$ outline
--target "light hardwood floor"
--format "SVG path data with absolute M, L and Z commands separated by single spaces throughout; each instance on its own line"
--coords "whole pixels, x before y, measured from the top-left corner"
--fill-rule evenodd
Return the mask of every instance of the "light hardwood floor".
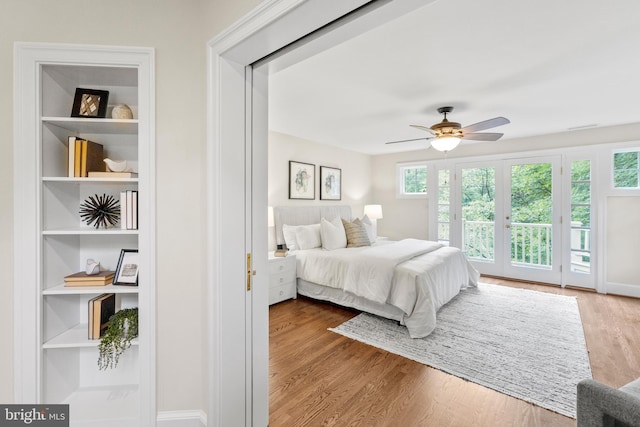
M 575 426 L 575 420 L 447 374 L 416 362 L 352 340 L 327 330 L 355 316 L 358 312 L 300 297 L 270 307 L 270 427 L 321 426 L 453 426 L 523 426 Z M 594 379 L 615 386 L 620 386 L 640 376 L 640 300 L 569 289 L 483 277 L 482 282 L 530 289 L 577 297 L 581 314 Z

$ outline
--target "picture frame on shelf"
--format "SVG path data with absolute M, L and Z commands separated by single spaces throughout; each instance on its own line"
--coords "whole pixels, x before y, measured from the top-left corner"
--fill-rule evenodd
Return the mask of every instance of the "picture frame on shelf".
M 137 249 L 122 249 L 120 254 L 113 281 L 113 285 L 118 285 L 137 286 L 138 282 L 139 262 Z
M 341 200 L 341 169 L 332 167 L 320 166 L 320 183 L 319 187 L 320 196 L 320 200 Z
M 315 200 L 315 165 L 296 161 L 289 161 L 289 199 L 294 199 Z
M 93 89 L 80 88 L 76 88 L 71 117 L 98 118 L 105 118 L 106 116 L 109 95 L 109 91 Z

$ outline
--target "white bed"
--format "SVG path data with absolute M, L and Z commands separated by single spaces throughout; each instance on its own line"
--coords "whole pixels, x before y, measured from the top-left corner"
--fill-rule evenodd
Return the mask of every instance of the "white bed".
M 396 242 L 378 239 L 370 246 L 327 250 L 320 248 L 295 250 L 297 269 L 297 286 L 299 294 L 316 299 L 328 301 L 360 310 L 398 321 L 407 327 L 411 337 L 420 338 L 429 335 L 436 326 L 436 311 L 469 285 L 476 286 L 479 275 L 458 248 L 443 246 L 438 243 L 411 239 Z M 352 218 L 350 206 L 340 205 L 336 206 L 273 207 L 276 230 L 276 244 L 285 245 L 283 226 L 318 225 L 323 217 L 328 220 L 338 217 L 350 222 Z

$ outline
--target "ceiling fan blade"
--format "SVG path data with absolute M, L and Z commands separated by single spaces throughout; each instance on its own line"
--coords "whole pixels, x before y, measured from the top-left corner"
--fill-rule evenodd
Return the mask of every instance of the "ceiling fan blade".
M 461 139 L 466 140 L 489 141 L 495 141 L 499 139 L 503 136 L 503 133 L 464 133 Z
M 423 126 L 417 125 L 410 125 L 410 126 L 427 132 L 433 135 L 435 135 L 434 132 L 431 128 Z
M 465 127 L 460 130 L 464 133 L 473 132 L 484 130 L 503 125 L 510 123 L 510 121 L 503 117 L 496 117 L 491 119 L 476 123 Z
M 407 142 L 422 140 L 427 140 L 434 139 L 431 137 L 422 137 L 424 138 L 408 139 L 396 141 L 387 142 L 384 144 L 391 144 Z

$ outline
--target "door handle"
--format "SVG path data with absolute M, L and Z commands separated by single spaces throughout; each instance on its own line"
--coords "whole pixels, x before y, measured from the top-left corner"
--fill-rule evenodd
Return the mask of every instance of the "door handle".
M 511 228 L 510 224 L 506 224 L 505 227 L 505 228 L 510 229 Z

